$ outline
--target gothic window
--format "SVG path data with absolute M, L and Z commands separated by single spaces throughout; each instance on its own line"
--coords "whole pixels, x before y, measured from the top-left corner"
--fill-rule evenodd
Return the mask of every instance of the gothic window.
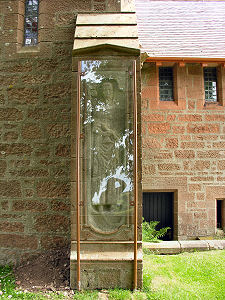
M 38 9 L 39 1 L 37 0 L 26 0 L 25 5 L 25 11 L 24 30 L 24 45 L 27 46 L 32 46 L 37 45 L 38 41 Z

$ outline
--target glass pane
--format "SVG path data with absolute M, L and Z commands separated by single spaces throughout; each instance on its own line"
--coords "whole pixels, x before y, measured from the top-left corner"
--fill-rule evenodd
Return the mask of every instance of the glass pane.
M 36 0 L 27 0 L 25 6 L 25 11 L 24 30 L 24 45 L 30 46 L 35 45 L 37 44 L 38 34 L 38 1 Z
M 208 102 L 217 102 L 217 75 L 216 68 L 214 67 L 206 67 L 208 68 L 204 68 L 204 78 L 205 96 L 205 100 Z
M 163 101 L 172 101 L 174 100 L 173 93 L 173 68 L 171 67 L 160 67 L 159 70 L 159 86 L 160 100 Z
M 133 93 L 132 61 L 100 60 L 93 61 L 89 60 L 81 62 L 81 132 L 83 136 L 81 145 L 82 159 L 82 199 L 84 203 L 86 224 L 90 226 L 94 229 L 103 233 L 112 232 L 119 229 L 121 225 L 129 225 L 130 219 L 133 209 L 131 205 L 133 194 Z

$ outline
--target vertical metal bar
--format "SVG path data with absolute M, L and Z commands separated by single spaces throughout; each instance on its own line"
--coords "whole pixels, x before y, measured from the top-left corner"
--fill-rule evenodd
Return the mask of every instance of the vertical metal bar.
M 136 61 L 134 61 L 133 64 L 133 75 L 134 73 L 133 81 L 134 79 L 133 85 L 133 89 L 134 95 L 133 104 L 134 124 L 134 290 L 137 289 L 137 239 L 138 213 L 138 177 L 137 170 L 138 172 L 137 159 L 137 97 L 136 76 Z
M 77 191 L 76 189 L 77 209 L 76 219 L 77 223 L 77 289 L 79 292 L 81 287 L 80 276 L 80 204 L 80 154 L 80 81 L 81 67 L 81 63 L 79 60 L 78 65 L 77 88 L 77 121 L 76 142 L 76 160 L 77 162 L 76 173 Z

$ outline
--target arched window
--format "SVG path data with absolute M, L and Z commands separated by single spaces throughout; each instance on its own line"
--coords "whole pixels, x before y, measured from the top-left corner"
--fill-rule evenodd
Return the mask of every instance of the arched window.
M 38 9 L 39 1 L 37 0 L 26 0 L 25 5 L 25 11 L 24 30 L 24 45 L 27 46 L 32 46 L 37 45 L 38 41 Z

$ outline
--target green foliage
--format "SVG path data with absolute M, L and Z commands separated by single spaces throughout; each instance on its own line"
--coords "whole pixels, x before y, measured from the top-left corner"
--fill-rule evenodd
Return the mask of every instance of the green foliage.
M 159 242 L 162 240 L 158 239 L 166 235 L 167 231 L 171 228 L 169 227 L 161 228 L 160 230 L 156 230 L 156 226 L 160 223 L 157 221 L 151 221 L 150 223 L 143 220 L 142 227 L 142 240 L 145 242 Z
M 131 291 L 122 289 L 112 289 L 114 290 L 109 290 L 108 299 L 111 300 L 130 300 L 132 299 L 132 295 Z
M 83 291 L 79 292 L 75 292 L 74 297 L 73 295 L 73 299 L 78 300 L 97 300 L 99 299 L 98 295 L 98 291 Z

